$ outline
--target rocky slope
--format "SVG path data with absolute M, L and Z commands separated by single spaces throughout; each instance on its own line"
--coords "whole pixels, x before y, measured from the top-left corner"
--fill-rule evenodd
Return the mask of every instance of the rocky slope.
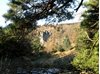
M 50 52 L 54 49 L 56 49 L 54 48 L 58 45 L 62 45 L 65 37 L 67 36 L 69 39 L 72 47 L 74 47 L 76 43 L 76 41 L 78 34 L 79 31 L 78 30 L 80 27 L 80 23 L 68 23 L 70 24 L 66 23 L 68 24 L 60 24 L 55 26 L 53 25 L 46 25 L 40 26 L 34 31 L 30 33 L 30 34 L 34 36 L 34 35 L 38 35 L 40 37 L 40 41 L 43 46 L 44 46 L 46 51 L 49 52 Z

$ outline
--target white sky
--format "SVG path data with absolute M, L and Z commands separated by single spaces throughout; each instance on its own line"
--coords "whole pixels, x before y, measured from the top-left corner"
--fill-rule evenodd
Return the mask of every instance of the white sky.
M 81 17 L 80 19 L 82 13 L 84 12 L 85 8 L 80 7 L 79 9 L 74 15 L 75 18 L 73 19 L 60 22 L 61 23 L 69 23 L 80 22 L 81 21 Z M 44 25 L 45 23 L 45 21 L 43 20 L 41 20 L 39 21 L 38 22 L 39 25 Z
M 8 1 L 9 0 L 0 0 L 0 26 L 5 27 L 6 26 L 5 21 L 5 19 L 1 16 L 5 13 L 6 13 L 9 8 L 7 5 Z
M 7 5 L 7 3 L 10 1 L 8 0 L 0 0 L 0 26 L 4 27 L 8 24 L 7 23 L 5 23 L 5 19 L 1 16 L 5 13 L 6 13 L 9 8 Z M 71 20 L 67 21 L 69 20 L 67 20 L 61 23 L 68 23 L 75 22 L 79 22 L 81 14 L 81 13 L 85 10 L 81 7 L 75 15 L 75 18 Z M 41 25 L 45 23 L 45 21 L 41 20 L 43 21 L 39 21 L 38 24 L 42 24 Z M 81 0 L 79 0 L 79 1 L 80 1 Z M 86 1 L 87 0 L 85 0 L 85 1 Z

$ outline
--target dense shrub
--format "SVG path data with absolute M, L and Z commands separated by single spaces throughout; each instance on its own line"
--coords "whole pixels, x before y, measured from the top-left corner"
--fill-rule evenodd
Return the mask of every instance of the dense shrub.
M 40 41 L 39 36 L 33 36 L 33 37 L 30 35 L 28 35 L 27 38 L 31 40 L 30 41 L 32 49 L 33 52 L 31 53 L 38 54 L 41 52 L 42 52 L 43 48 L 44 48 L 40 43 Z
M 85 30 L 86 32 L 83 31 L 83 33 L 82 31 L 78 40 L 76 50 L 77 48 L 78 53 L 75 58 L 72 64 L 78 69 L 81 70 L 90 71 L 94 73 L 94 74 L 98 74 L 99 72 L 99 31 L 98 33 L 99 27 L 99 16 L 98 18 L 99 14 L 99 0 L 88 0 L 88 1 L 84 3 L 84 5 L 87 9 L 82 16 L 84 17 L 83 21 L 81 23 L 81 28 Z
M 41 47 L 38 37 L 31 37 L 31 38 L 24 36 L 19 35 L 21 36 L 19 36 L 15 35 L 10 32 L 6 32 L 8 31 L 4 32 L 6 31 L 3 29 L 1 34 L 2 34 L 0 37 L 0 55 L 2 56 L 6 55 L 13 56 L 21 56 L 30 54 L 34 54 L 32 52 L 36 53 L 40 52 L 38 51 L 42 49 L 42 45 Z
M 15 56 L 26 55 L 27 53 L 31 53 L 32 51 L 32 47 L 31 49 L 30 43 L 28 39 L 19 39 L 18 37 L 14 36 L 15 37 L 11 36 L 9 36 L 5 38 L 6 39 L 2 41 L 4 42 L 0 43 L 0 50 L 1 50 L 0 54 L 2 55 L 6 55 Z
M 78 40 L 76 50 L 77 48 L 78 54 L 77 55 L 74 59 L 72 63 L 76 68 L 82 71 L 85 70 L 86 71 L 90 71 L 95 73 L 98 74 L 99 70 L 98 71 L 99 62 L 98 57 L 99 59 L 99 51 L 98 53 L 99 49 L 98 36 L 99 35 L 98 32 L 96 33 L 92 41 L 89 40 L 87 36 L 87 33 L 86 35 L 83 31 L 83 34 L 81 31 L 81 35 L 80 35 Z

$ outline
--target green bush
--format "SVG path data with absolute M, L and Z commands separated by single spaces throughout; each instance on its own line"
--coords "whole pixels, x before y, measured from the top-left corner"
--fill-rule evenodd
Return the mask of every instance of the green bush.
M 81 31 L 80 36 L 77 42 L 77 45 L 76 50 L 77 48 L 78 53 L 74 59 L 72 63 L 76 68 L 82 71 L 82 70 L 89 71 L 93 72 L 93 74 L 98 74 L 99 72 L 99 31 L 98 33 L 99 27 L 99 16 L 98 18 L 99 14 L 99 0 L 88 0 L 88 1 L 84 3 L 84 5 L 87 9 L 82 16 L 83 16 L 84 19 L 82 20 L 81 24 L 81 28 L 85 30 L 85 31 L 82 32 Z
M 16 56 L 26 55 L 27 53 L 31 53 L 32 51 L 32 47 L 31 49 L 30 43 L 28 39 L 19 39 L 18 37 L 14 36 L 7 36 L 9 37 L 5 37 L 4 41 L 3 39 L 1 44 L 0 42 L 0 51 L 1 49 L 0 55 L 2 56 L 3 55 Z
M 92 41 L 88 42 L 89 40 L 86 34 L 85 33 L 83 37 L 82 34 L 82 32 L 80 37 L 81 38 L 79 38 L 77 43 L 78 47 L 76 47 L 76 48 L 78 52 L 78 53 L 74 59 L 72 63 L 76 68 L 82 71 L 85 70 L 86 71 L 90 71 L 95 73 L 96 74 L 100 73 L 99 72 L 99 67 L 98 69 L 99 65 L 99 59 L 98 61 L 99 57 L 99 46 L 98 39 L 99 35 L 100 34 L 96 33 Z
M 35 37 L 29 36 L 28 37 L 30 40 L 31 45 L 33 53 L 35 54 L 39 54 L 43 49 L 44 48 L 40 43 L 40 41 L 39 36 L 33 36 Z
M 39 38 L 37 37 L 31 37 L 31 38 L 24 36 L 25 37 L 21 36 L 18 36 L 13 34 L 9 32 L 7 32 L 7 29 L 5 33 L 5 29 L 0 29 L 0 31 L 3 33 L 0 33 L 1 34 L 0 39 L 0 55 L 2 56 L 6 55 L 13 56 L 21 56 L 25 55 L 32 54 L 32 52 L 39 53 L 40 50 L 44 48 L 40 45 Z

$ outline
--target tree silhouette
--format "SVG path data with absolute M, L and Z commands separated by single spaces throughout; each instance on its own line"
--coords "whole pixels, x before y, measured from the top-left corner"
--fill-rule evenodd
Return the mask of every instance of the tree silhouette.
M 17 28 L 18 27 L 20 26 L 21 30 L 23 28 L 29 28 L 36 27 L 36 21 L 42 19 L 46 19 L 50 20 L 50 18 L 54 20 L 53 21 L 57 19 L 59 21 L 57 22 L 63 21 L 67 19 L 69 19 L 73 18 L 72 13 L 73 15 L 73 12 L 78 10 L 81 5 L 83 1 L 84 0 L 81 0 L 81 4 L 80 2 L 79 7 L 76 2 L 78 1 L 76 0 L 10 0 L 9 4 L 8 4 L 10 7 L 9 11 L 7 12 L 9 13 L 4 14 L 4 16 L 7 20 L 11 20 L 13 23 L 17 24 Z M 56 18 L 56 19 L 54 18 L 55 16 Z M 71 8 L 71 12 L 70 10 Z

